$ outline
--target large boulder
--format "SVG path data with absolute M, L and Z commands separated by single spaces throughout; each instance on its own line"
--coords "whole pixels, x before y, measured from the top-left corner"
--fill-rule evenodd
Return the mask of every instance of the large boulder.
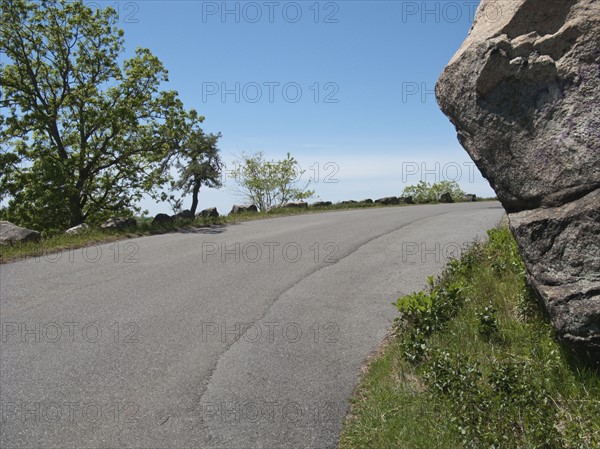
M 509 2 L 482 0 L 468 37 L 443 72 L 435 89 L 440 107 L 456 127 L 459 140 L 493 188 L 509 215 L 510 224 L 525 262 L 531 284 L 539 294 L 560 337 L 588 361 L 600 364 L 600 215 L 600 2 L 592 0 L 516 0 Z
M 198 212 L 197 217 L 204 218 L 217 218 L 220 216 L 216 207 L 212 207 L 202 210 L 199 214 Z
M 101 225 L 101 229 L 116 229 L 120 230 L 128 227 L 137 226 L 137 220 L 132 217 L 111 217 Z
M 254 213 L 258 212 L 258 209 L 256 205 L 252 204 L 253 205 L 235 205 L 233 206 L 231 211 L 230 211 L 229 215 L 241 214 L 242 213 Z
M 166 225 L 170 224 L 174 222 L 174 218 L 168 214 L 160 213 L 153 218 L 152 224 L 162 225 Z
M 17 243 L 32 242 L 39 242 L 41 237 L 39 232 L 18 226 L 8 221 L 0 221 L 0 245 L 5 245 Z

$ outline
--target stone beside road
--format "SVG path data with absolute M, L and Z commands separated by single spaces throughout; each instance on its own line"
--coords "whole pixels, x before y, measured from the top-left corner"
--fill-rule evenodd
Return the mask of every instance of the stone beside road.
M 258 209 L 256 205 L 252 204 L 253 205 L 235 205 L 233 206 L 231 211 L 230 211 L 229 215 L 233 215 L 247 212 L 250 213 L 254 213 L 258 212 Z
M 40 242 L 41 236 L 39 232 L 18 226 L 8 221 L 0 221 L 0 245 L 7 245 L 16 243 L 35 242 Z
M 116 229 L 120 230 L 129 227 L 133 227 L 137 225 L 137 220 L 132 217 L 123 218 L 125 217 L 112 217 L 102 224 L 101 227 L 103 229 Z
M 213 207 L 202 210 L 199 214 L 198 212 L 197 217 L 206 218 L 217 218 L 220 216 L 216 207 Z
M 592 0 L 516 0 L 492 21 L 486 19 L 497 5 L 494 0 L 482 0 L 467 38 L 444 70 L 436 86 L 436 96 L 442 110 L 456 127 L 459 141 L 491 184 L 509 216 L 510 225 L 526 265 L 530 282 L 541 297 L 559 337 L 583 359 L 593 364 L 600 364 L 600 161 L 600 2 Z

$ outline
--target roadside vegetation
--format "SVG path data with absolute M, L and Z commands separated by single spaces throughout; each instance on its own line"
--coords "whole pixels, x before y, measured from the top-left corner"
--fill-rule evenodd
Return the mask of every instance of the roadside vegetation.
M 434 203 L 440 201 L 443 194 L 449 194 L 453 201 L 460 201 L 466 194 L 460 187 L 456 181 L 441 180 L 432 184 L 422 180 L 418 184 L 406 186 L 403 192 L 403 196 L 407 197 L 408 196 L 412 197 L 415 203 Z
M 296 201 L 302 201 L 313 196 L 316 191 L 308 189 L 311 179 L 301 184 L 301 178 L 305 171 L 301 169 L 300 164 L 288 151 L 286 159 L 275 161 L 266 160 L 262 151 L 252 155 L 243 155 L 240 159 L 239 163 L 232 173 L 238 184 L 238 192 L 247 204 L 255 204 L 260 211 L 266 211 L 274 206 Z
M 428 290 L 403 296 L 395 304 L 399 313 L 392 336 L 379 354 L 373 358 L 355 392 L 339 445 L 339 449 L 364 448 L 446 449 L 467 448 L 600 448 L 600 377 L 574 359 L 555 339 L 552 329 L 535 297 L 526 284 L 524 267 L 511 232 L 506 228 L 490 230 L 488 242 L 475 245 L 458 260 L 452 260 L 439 278 L 430 278 Z

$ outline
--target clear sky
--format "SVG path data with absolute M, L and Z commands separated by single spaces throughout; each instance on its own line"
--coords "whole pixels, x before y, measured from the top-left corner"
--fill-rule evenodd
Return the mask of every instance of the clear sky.
M 263 1 L 251 2 L 162 1 L 101 2 L 118 7 L 128 55 L 138 46 L 148 47 L 169 69 L 170 82 L 164 87 L 177 90 L 187 108 L 194 108 L 206 117 L 204 128 L 207 132 L 221 132 L 220 150 L 229 169 L 239 154 L 263 151 L 268 159 L 280 159 L 289 151 L 299 160 L 308 177 L 318 175 L 313 185 L 318 199 L 335 201 L 400 195 L 404 186 L 424 180 L 456 179 L 465 191 L 484 196 L 495 195 L 457 141 L 454 128 L 438 109 L 433 91 L 437 78 L 468 32 L 478 1 L 361 1 L 317 2 L 312 0 L 295 2 Z M 221 213 L 228 212 L 232 204 L 241 202 L 233 179 L 227 177 L 222 190 L 202 189 L 199 208 L 217 206 Z M 171 212 L 168 205 L 145 201 L 142 206 L 152 213 Z M 184 200 L 184 209 L 192 202 L 189 197 Z

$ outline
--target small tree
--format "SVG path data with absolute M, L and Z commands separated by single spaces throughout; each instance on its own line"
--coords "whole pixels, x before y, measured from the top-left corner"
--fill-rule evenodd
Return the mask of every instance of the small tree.
M 456 181 L 448 181 L 444 180 L 435 183 L 431 186 L 430 191 L 430 195 L 435 201 L 439 201 L 441 195 L 445 193 L 449 193 L 454 201 L 461 201 L 465 193 L 460 187 Z
M 416 203 L 423 203 L 431 201 L 430 196 L 430 186 L 426 181 L 421 181 L 416 185 L 411 185 L 404 188 L 402 195 L 405 196 L 411 196 Z
M 243 155 L 239 164 L 232 173 L 240 186 L 239 190 L 246 200 L 255 205 L 261 210 L 266 210 L 275 205 L 284 204 L 291 201 L 300 201 L 314 196 L 314 190 L 308 190 L 310 180 L 301 186 L 299 181 L 305 171 L 301 170 L 297 160 L 288 153 L 285 159 L 278 161 L 265 161 L 263 153 L 259 152 L 251 156 Z
M 179 173 L 179 179 L 172 182 L 172 189 L 181 189 L 184 196 L 190 193 L 192 194 L 192 202 L 190 210 L 195 215 L 198 205 L 198 197 L 200 190 L 203 185 L 212 188 L 218 188 L 222 186 L 221 178 L 221 174 L 223 166 L 217 146 L 217 141 L 221 137 L 220 133 L 216 135 L 213 134 L 205 135 L 201 129 L 198 129 L 192 133 L 183 145 L 181 150 L 177 154 L 175 162 L 175 166 Z

